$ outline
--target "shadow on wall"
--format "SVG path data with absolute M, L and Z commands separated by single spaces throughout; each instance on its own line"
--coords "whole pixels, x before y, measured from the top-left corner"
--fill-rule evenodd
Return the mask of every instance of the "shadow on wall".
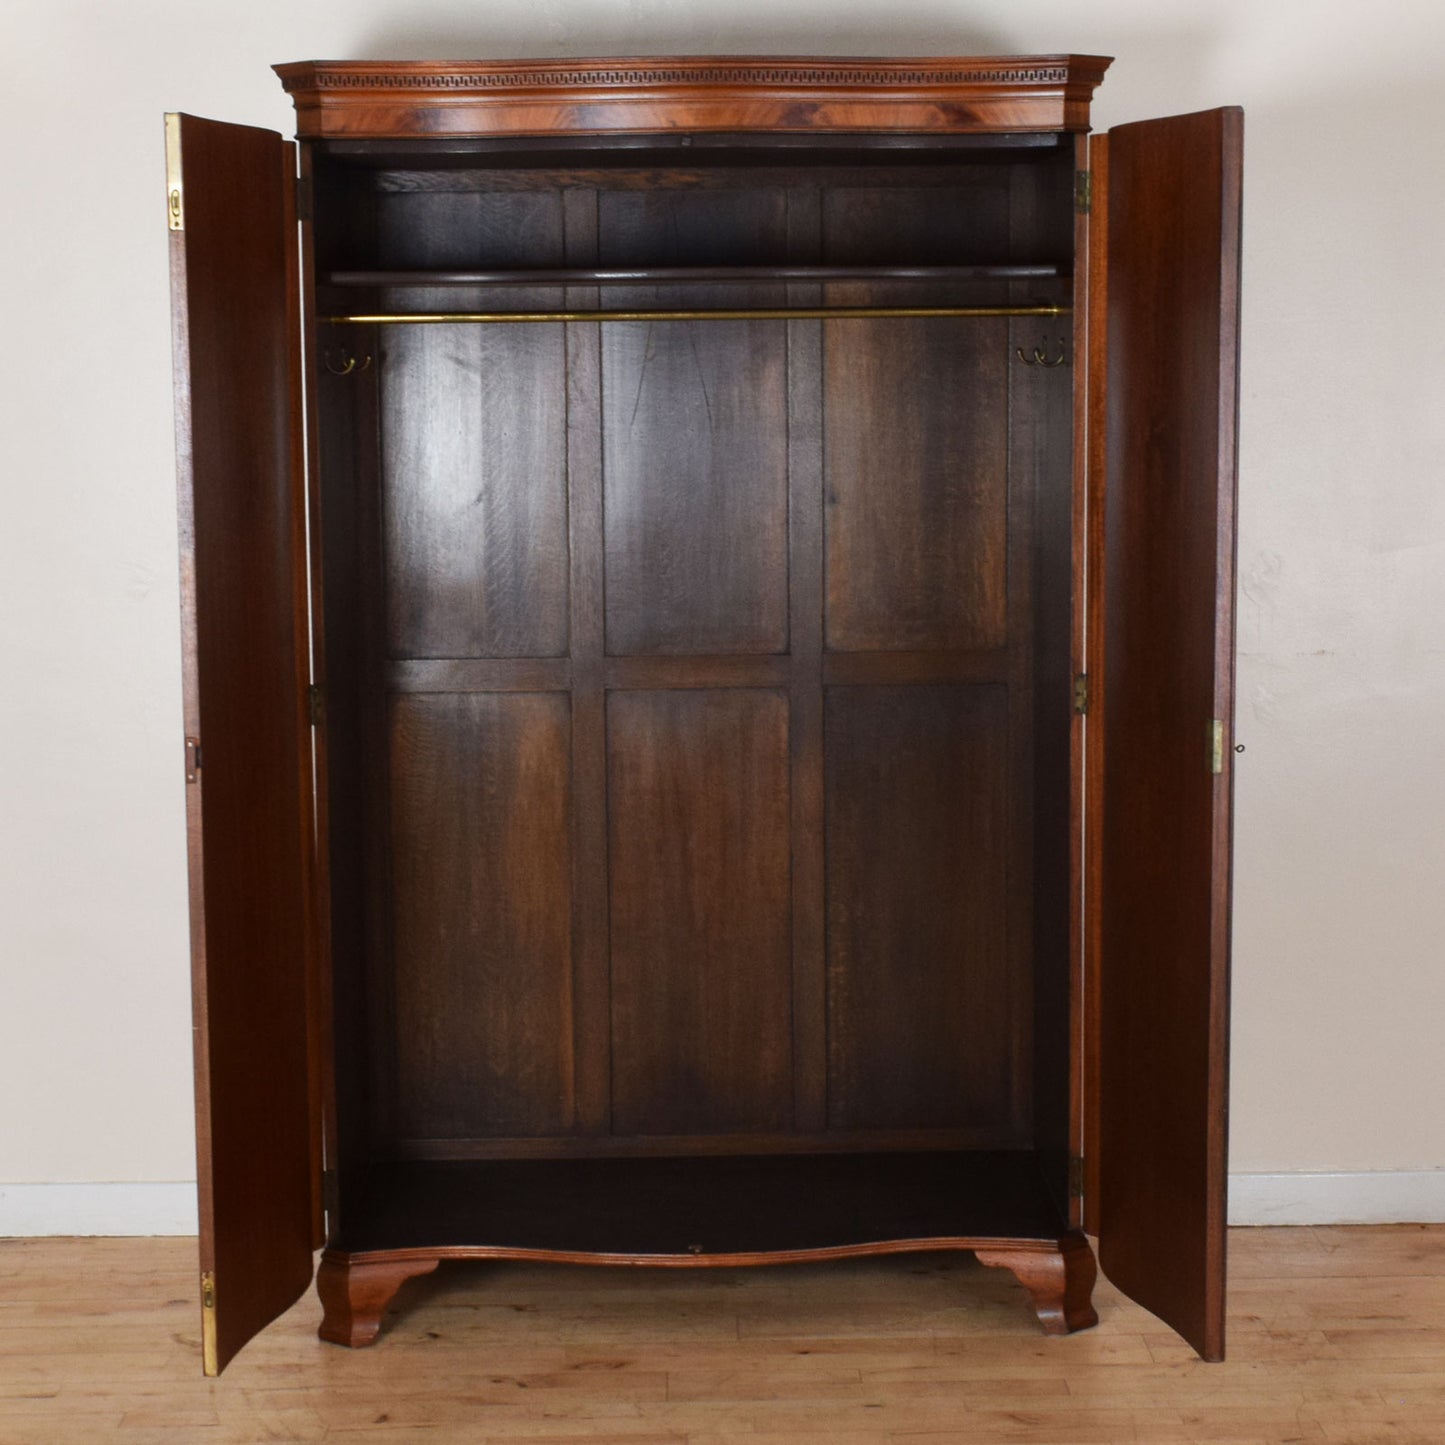
M 704 54 L 733 55 L 996 55 L 1080 52 L 1120 56 L 1109 84 L 1100 93 L 1099 125 L 1221 103 L 1207 89 L 1220 52 L 1230 39 L 1228 21 L 1190 23 L 1165 29 L 1116 26 L 1082 36 L 1066 27 L 1046 35 L 1034 25 L 1016 30 L 964 22 L 953 5 L 942 4 L 839 17 L 758 13 L 742 5 L 723 20 L 704 25 L 688 13 L 603 16 L 572 22 L 542 14 L 525 22 L 503 18 L 480 25 L 461 25 L 452 14 L 430 18 L 411 11 L 406 20 L 365 31 L 346 57 L 394 60 L 544 58 Z
M 953 6 L 939 5 L 836 19 L 818 17 L 760 16 L 740 9 L 730 18 L 703 25 L 690 14 L 619 14 L 572 23 L 542 16 L 527 24 L 506 21 L 461 26 L 452 15 L 432 21 L 412 13 L 404 23 L 380 27 L 360 40 L 355 55 L 383 59 L 487 58 L 707 54 L 860 55 L 1011 54 L 1009 42 L 996 30 L 962 24 Z

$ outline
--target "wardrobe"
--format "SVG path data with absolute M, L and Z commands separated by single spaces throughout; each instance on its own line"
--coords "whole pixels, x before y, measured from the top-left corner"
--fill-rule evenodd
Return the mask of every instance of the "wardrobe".
M 722 58 L 280 65 L 299 138 L 181 115 L 166 117 L 186 680 L 184 734 L 195 1020 L 204 1368 L 214 1374 L 317 1278 L 327 1341 L 368 1345 L 402 1283 L 457 1258 L 695 1269 L 953 1249 L 1013 1272 L 1051 1334 L 1093 1324 L 1094 1246 L 1110 1279 L 1214 1360 L 1223 1353 L 1240 111 L 1210 111 L 1089 132 L 1089 103 L 1107 59 L 1045 58 Z

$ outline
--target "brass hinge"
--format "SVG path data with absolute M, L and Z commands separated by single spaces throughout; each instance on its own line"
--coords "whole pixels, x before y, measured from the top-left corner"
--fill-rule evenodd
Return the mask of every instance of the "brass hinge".
M 1089 214 L 1092 208 L 1092 172 L 1087 170 L 1081 170 L 1075 172 L 1074 200 L 1076 213 Z
M 303 222 L 309 222 L 312 218 L 312 189 L 310 176 L 298 175 L 296 179 L 295 197 L 296 213 L 296 220 Z
M 188 735 L 185 739 L 185 775 L 187 784 L 193 784 L 197 782 L 199 772 L 202 765 L 201 745 L 199 739 Z
M 325 698 L 323 689 L 319 685 L 311 684 L 308 689 L 309 720 L 312 727 L 320 727 L 325 722 Z
M 216 1325 L 216 1294 L 215 1277 L 213 1271 L 205 1271 L 200 1276 L 202 1315 L 203 1372 L 208 1377 L 214 1377 L 219 1374 Z
M 180 116 L 176 113 L 167 113 L 165 117 L 168 229 L 177 232 L 184 230 L 183 190 L 181 169 Z
M 1073 712 L 1080 715 L 1087 714 L 1089 707 L 1090 695 L 1089 682 L 1087 674 L 1081 673 L 1074 676 L 1073 685 Z
M 1085 1162 L 1081 1156 L 1072 1156 L 1069 1161 L 1069 1197 L 1075 1199 L 1082 1198 L 1084 1194 Z
M 1225 739 L 1225 723 L 1219 719 L 1212 719 L 1210 725 L 1210 771 L 1214 775 L 1222 774 L 1224 769 Z

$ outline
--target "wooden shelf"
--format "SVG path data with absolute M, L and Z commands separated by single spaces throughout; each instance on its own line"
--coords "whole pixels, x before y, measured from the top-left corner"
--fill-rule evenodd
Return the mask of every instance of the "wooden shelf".
M 344 288 L 726 284 L 870 282 L 963 282 L 979 280 L 1023 281 L 1068 279 L 1068 267 L 1052 263 L 1007 265 L 738 266 L 607 268 L 557 268 L 474 270 L 337 270 L 321 275 L 321 284 Z
M 640 1258 L 655 1256 L 788 1254 L 809 1251 L 850 1251 L 890 1241 L 975 1238 L 1056 1239 L 1069 1228 L 1048 1190 L 1037 1157 L 1029 1150 L 625 1159 L 434 1161 L 377 1164 L 343 1183 L 340 1232 L 332 1247 L 350 1253 L 429 1248 Z

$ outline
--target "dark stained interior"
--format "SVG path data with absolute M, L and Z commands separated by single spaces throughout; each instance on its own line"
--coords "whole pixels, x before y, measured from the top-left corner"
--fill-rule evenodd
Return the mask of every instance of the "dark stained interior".
M 525 1234 L 526 1199 L 590 1178 L 626 1237 L 629 1187 L 716 1208 L 717 1189 L 756 1188 L 775 1198 L 856 1188 L 867 1230 L 898 1234 L 927 1190 L 968 1194 L 953 1218 L 1012 1216 L 1045 1234 L 1062 1229 L 1069 1105 L 1069 822 L 1072 368 L 1020 362 L 1070 354 L 1069 317 L 320 326 L 318 377 L 341 1240 L 350 1250 L 389 1247 L 392 1218 L 480 1239 L 498 1218 Z M 960 137 L 876 151 L 846 136 L 810 150 L 718 138 L 687 152 L 658 137 L 609 146 L 331 144 L 314 154 L 318 313 L 1052 304 L 1071 298 L 1073 150 L 1054 137 Z M 895 1156 L 896 1177 L 873 1161 L 867 1190 L 839 1156 Z M 586 285 L 599 270 L 637 278 Z

